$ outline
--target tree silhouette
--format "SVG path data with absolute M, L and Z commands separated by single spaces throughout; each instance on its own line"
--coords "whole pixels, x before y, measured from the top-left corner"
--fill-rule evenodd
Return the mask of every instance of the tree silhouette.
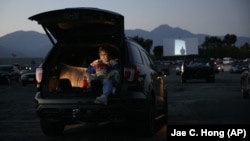
M 162 57 L 163 55 L 163 46 L 155 46 L 153 50 L 154 56 L 158 58 Z
M 233 34 L 226 34 L 224 37 L 224 38 L 223 42 L 227 45 L 230 46 L 234 46 L 234 44 L 235 44 L 237 40 L 237 36 Z
M 132 37 L 132 39 L 142 46 L 149 54 L 150 52 L 150 50 L 153 44 L 153 40 L 149 39 L 145 39 L 141 37 L 140 38 L 137 34 L 137 36 Z
M 207 37 L 205 37 L 205 41 L 199 47 L 199 54 L 208 56 L 213 57 L 219 58 L 228 57 L 232 57 L 236 59 L 240 59 L 249 58 L 250 56 L 250 48 L 249 43 L 245 43 L 244 45 L 236 47 L 235 44 L 237 40 L 237 36 L 233 34 L 226 34 L 223 39 L 223 40 L 215 36 Z

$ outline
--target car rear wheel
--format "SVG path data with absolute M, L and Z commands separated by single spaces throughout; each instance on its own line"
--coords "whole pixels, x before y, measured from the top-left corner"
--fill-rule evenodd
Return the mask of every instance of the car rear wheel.
M 246 90 L 245 88 L 248 84 L 246 79 L 248 78 L 245 78 L 241 80 L 241 89 L 242 97 L 245 99 L 249 97 L 249 90 Z
M 168 107 L 167 100 L 167 91 L 164 97 L 164 102 L 163 107 L 164 105 L 163 110 L 165 118 L 165 123 L 167 123 L 168 114 L 168 110 L 167 105 Z
M 183 77 L 181 77 L 181 83 L 186 83 L 188 81 Z
M 20 82 L 20 78 L 18 77 L 15 79 L 16 83 L 19 83 Z
M 249 98 L 249 92 L 245 91 L 243 91 L 242 94 L 244 99 Z
M 5 83 L 5 84 L 9 85 L 11 81 L 9 77 L 7 77 Z
M 155 132 L 155 108 L 152 97 L 148 100 L 148 102 L 146 106 L 145 113 L 143 114 L 144 116 L 142 118 L 141 126 L 140 126 L 142 130 L 141 129 L 143 136 L 152 136 Z
M 242 88 L 241 89 L 242 97 L 245 99 L 249 98 L 249 91 L 247 91 Z
M 26 86 L 28 84 L 26 82 L 22 82 L 22 86 Z
M 46 136 L 54 136 L 61 135 L 63 132 L 65 125 L 65 124 L 59 121 L 52 121 L 47 119 L 41 118 L 40 121 L 41 128 L 43 132 Z

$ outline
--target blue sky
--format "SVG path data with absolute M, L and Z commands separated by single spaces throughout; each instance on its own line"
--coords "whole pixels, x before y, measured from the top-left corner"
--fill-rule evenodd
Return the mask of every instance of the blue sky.
M 250 37 L 250 0 L 0 0 L 0 37 L 12 32 L 19 30 L 29 31 L 32 30 L 44 33 L 42 29 L 38 24 L 27 19 L 30 16 L 43 12 L 51 10 L 72 7 L 93 7 L 105 9 L 117 12 L 125 16 L 125 29 L 142 29 L 150 31 L 162 24 L 167 24 L 172 27 L 179 27 L 195 34 L 201 33 L 218 36 L 229 34 L 235 34 L 238 36 Z

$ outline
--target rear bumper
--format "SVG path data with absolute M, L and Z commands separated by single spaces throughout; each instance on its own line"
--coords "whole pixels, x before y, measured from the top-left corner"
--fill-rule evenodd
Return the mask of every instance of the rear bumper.
M 145 111 L 145 107 L 147 106 L 146 98 L 143 94 L 139 93 L 131 93 L 125 97 L 121 98 L 108 98 L 108 105 L 96 104 L 93 102 L 95 98 L 91 98 L 79 99 L 81 98 L 73 99 L 45 99 L 41 98 L 40 93 L 37 93 L 35 98 L 36 106 L 36 111 L 39 117 L 42 118 L 51 119 L 62 120 L 66 122 L 77 121 L 84 121 L 88 122 L 103 121 L 113 119 L 119 119 L 130 118 L 134 116 L 142 115 Z
M 21 79 L 21 83 L 26 84 L 35 84 L 37 82 L 35 80 L 23 79 Z
M 210 77 L 214 77 L 215 75 L 215 73 L 208 71 L 200 71 L 196 70 L 198 71 L 186 71 L 181 74 L 182 77 L 186 79 L 202 79 Z

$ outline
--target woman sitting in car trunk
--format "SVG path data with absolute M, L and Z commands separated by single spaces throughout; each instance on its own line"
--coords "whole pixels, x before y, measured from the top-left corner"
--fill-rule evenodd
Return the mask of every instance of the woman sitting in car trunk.
M 107 104 L 107 100 L 110 94 L 112 93 L 114 85 L 114 78 L 118 79 L 117 78 L 119 75 L 119 66 L 117 62 L 117 59 L 110 59 L 110 55 L 107 47 L 100 47 L 98 53 L 99 51 L 99 56 L 100 58 L 92 62 L 89 66 L 87 70 L 87 72 L 90 76 L 90 79 L 93 80 L 100 80 L 102 83 L 102 92 L 101 96 L 97 97 L 95 101 L 95 103 L 102 103 L 106 105 Z

